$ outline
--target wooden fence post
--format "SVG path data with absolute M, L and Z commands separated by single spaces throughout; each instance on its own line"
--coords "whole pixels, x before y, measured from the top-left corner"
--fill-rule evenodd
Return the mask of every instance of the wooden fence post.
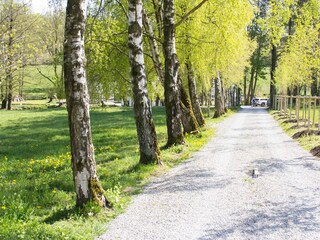
M 296 98 L 295 103 L 296 103 L 295 106 L 295 118 L 298 119 L 298 109 L 297 111 L 298 103 L 298 98 L 296 95 L 295 100 Z
M 273 98 L 272 104 L 273 102 L 272 109 L 275 110 L 276 110 L 276 95 L 274 95 Z
M 289 101 L 289 96 L 286 95 L 285 98 L 285 115 L 287 118 L 288 113 Z
M 308 99 L 308 126 L 307 124 L 308 128 L 308 131 L 310 131 L 310 127 L 311 113 L 311 97 L 306 98 Z
M 297 126 L 299 126 L 300 114 L 300 96 L 297 96 L 297 101 L 296 99 L 297 104 L 296 102 L 297 112 Z
M 306 98 L 304 95 L 303 100 L 303 108 L 302 119 L 304 122 L 304 126 L 306 126 L 306 120 L 305 122 L 306 118 Z
M 290 110 L 289 115 L 290 113 L 290 120 L 292 118 L 291 113 L 292 115 L 292 110 L 293 98 L 291 94 L 290 99 Z
M 283 99 L 283 109 L 285 117 L 286 117 L 287 113 L 286 112 L 286 96 L 284 96 Z
M 318 129 L 320 132 L 320 102 L 319 100 L 319 104 L 318 115 Z M 318 100 L 320 99 L 318 98 L 317 98 Z
M 315 117 L 316 113 L 316 108 L 317 98 L 313 98 L 314 100 L 313 104 L 314 102 L 313 110 L 313 116 L 312 127 L 315 128 L 315 119 L 316 115 Z

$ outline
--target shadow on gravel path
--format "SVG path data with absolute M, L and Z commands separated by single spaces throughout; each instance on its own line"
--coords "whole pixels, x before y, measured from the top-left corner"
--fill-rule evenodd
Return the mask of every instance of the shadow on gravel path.
M 292 229 L 296 228 L 305 233 L 306 239 L 308 239 L 308 232 L 316 231 L 320 229 L 320 225 L 317 221 L 316 215 L 319 214 L 319 205 L 315 204 L 311 206 L 305 206 L 305 204 L 297 199 L 292 198 L 290 202 L 266 202 L 264 207 L 269 209 L 267 214 L 264 210 L 251 212 L 249 216 L 243 219 L 236 224 L 224 229 L 211 228 L 208 224 L 209 229 L 205 231 L 205 235 L 199 238 L 200 240 L 227 239 L 232 235 L 245 235 L 249 237 L 248 239 L 284 239 L 284 237 L 290 237 L 287 239 L 303 239 L 298 237 L 296 238 L 289 238 L 294 236 L 292 234 Z M 234 214 L 238 218 L 249 214 L 246 212 L 240 211 Z M 268 238 L 269 233 L 275 235 L 274 238 Z M 314 199 L 303 199 L 306 201 L 310 201 L 314 202 Z M 278 232 L 280 234 L 274 234 Z
M 148 240 L 197 239 L 207 240 L 215 239 L 246 240 L 250 239 L 273 240 L 289 240 L 294 239 L 319 240 L 320 232 L 320 163 L 281 130 L 279 126 L 269 114 L 266 109 L 246 107 L 217 126 L 216 137 L 212 140 L 190 160 L 171 170 L 146 187 L 145 191 L 136 197 L 125 213 L 116 218 L 110 225 L 108 230 L 99 240 L 112 239 Z M 250 171 L 257 168 L 260 173 L 259 178 L 252 178 Z

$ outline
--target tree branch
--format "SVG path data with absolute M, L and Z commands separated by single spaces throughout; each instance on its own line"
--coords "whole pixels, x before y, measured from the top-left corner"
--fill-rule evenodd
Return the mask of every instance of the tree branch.
M 124 78 L 123 74 L 116 68 L 113 70 L 118 73 L 125 82 L 131 84 L 131 81 L 129 80 L 125 77 Z
M 127 57 L 128 55 L 128 53 L 123 50 L 114 43 L 111 42 L 107 40 L 101 40 L 95 39 L 97 40 L 90 40 L 93 42 L 106 43 L 112 46 L 119 52 L 122 54 L 126 55 Z
M 115 1 L 119 4 L 123 11 L 127 19 L 128 19 L 128 14 L 124 6 L 121 1 L 122 0 L 117 0 Z
M 181 24 L 186 20 L 187 20 L 189 16 L 199 9 L 202 5 L 208 1 L 209 0 L 204 0 L 202 1 L 196 6 L 181 18 L 180 21 L 175 24 L 175 27 L 177 27 Z
M 42 76 L 48 80 L 55 86 L 56 85 L 52 79 L 47 76 L 43 74 L 39 68 L 37 68 L 37 70 L 41 76 Z

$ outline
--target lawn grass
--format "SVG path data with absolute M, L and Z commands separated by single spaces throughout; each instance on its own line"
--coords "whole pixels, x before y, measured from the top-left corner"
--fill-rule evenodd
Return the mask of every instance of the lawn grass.
M 274 118 L 278 121 L 283 130 L 291 137 L 296 133 L 299 132 L 309 129 L 307 128 L 307 124 L 306 122 L 301 120 L 298 128 L 297 123 L 286 123 L 285 121 L 289 119 L 289 115 L 286 117 L 282 115 L 281 114 L 280 116 L 278 111 L 271 110 L 270 112 Z M 309 151 L 316 147 L 320 145 L 320 136 L 312 135 L 307 135 L 296 139 L 301 146 L 306 150 Z M 319 109 L 317 109 L 315 119 L 318 119 Z M 310 128 L 310 130 L 317 130 L 317 128 Z M 292 114 L 294 114 L 294 110 L 293 109 Z M 301 113 L 299 117 L 302 117 Z M 302 113 L 302 109 L 301 107 L 301 111 Z
M 53 84 L 39 73 L 38 69 L 46 76 L 52 79 L 54 78 L 54 70 L 52 65 L 39 65 L 35 66 L 31 65 L 30 66 L 26 66 L 23 70 L 24 74 L 24 82 L 22 91 L 23 97 L 27 100 L 32 100 L 30 99 L 36 100 L 47 99 L 51 92 L 52 92 Z M 14 89 L 14 96 L 19 94 L 18 93 L 18 89 Z M 58 66 L 58 71 L 60 71 L 62 66 Z
M 153 165 L 143 166 L 138 163 L 139 155 L 134 116 L 132 108 L 96 108 L 91 111 L 91 119 L 94 145 L 98 171 L 99 176 L 108 198 L 113 204 L 113 210 L 104 209 L 102 210 L 93 204 L 89 204 L 82 210 L 75 208 L 75 195 L 73 189 L 67 115 L 66 109 L 25 110 L 21 111 L 0 111 L 0 239 L 92 239 L 103 232 L 108 221 L 118 214 L 122 212 L 129 203 L 133 195 L 139 193 L 144 185 L 150 181 L 151 177 L 157 176 L 190 157 L 193 152 L 199 150 L 214 133 L 214 128 L 206 126 L 199 135 L 187 135 L 185 146 L 176 146 L 162 151 L 161 156 L 164 163 L 163 167 Z M 153 111 L 160 146 L 164 146 L 166 142 L 165 112 L 163 107 L 155 107 Z M 207 118 L 207 126 L 224 119 L 217 119 Z
M 21 102 L 13 102 L 12 105 L 12 110 L 43 110 L 49 108 L 47 107 L 51 107 L 53 108 L 58 106 L 59 102 L 62 102 L 66 100 L 53 99 L 52 102 L 49 103 L 49 99 L 43 99 L 39 100 L 28 100 Z M 64 108 L 67 106 L 63 105 L 62 108 Z

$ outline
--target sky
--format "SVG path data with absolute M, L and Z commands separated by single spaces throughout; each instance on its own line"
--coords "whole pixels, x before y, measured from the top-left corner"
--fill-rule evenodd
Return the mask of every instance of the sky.
M 32 11 L 36 13 L 45 13 L 48 9 L 48 5 L 47 0 L 32 0 Z

